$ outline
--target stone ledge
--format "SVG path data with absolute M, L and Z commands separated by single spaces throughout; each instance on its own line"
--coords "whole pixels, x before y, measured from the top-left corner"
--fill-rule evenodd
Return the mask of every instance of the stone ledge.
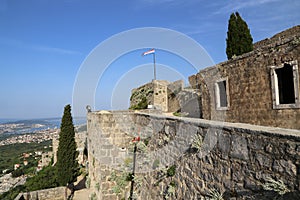
M 261 126 L 242 123 L 235 123 L 216 121 L 202 119 L 188 118 L 184 117 L 170 116 L 155 114 L 151 114 L 139 112 L 135 112 L 137 113 L 135 114 L 148 116 L 159 119 L 165 118 L 163 119 L 170 119 L 180 121 L 187 123 L 197 124 L 201 124 L 202 127 L 209 127 L 218 128 L 222 127 L 223 129 L 227 129 L 237 131 L 241 131 L 241 129 L 244 133 L 246 129 L 248 131 L 253 134 L 260 133 L 265 135 L 282 136 L 287 137 L 291 137 L 295 139 L 300 141 L 300 130 L 294 129 L 290 129 L 275 127 Z

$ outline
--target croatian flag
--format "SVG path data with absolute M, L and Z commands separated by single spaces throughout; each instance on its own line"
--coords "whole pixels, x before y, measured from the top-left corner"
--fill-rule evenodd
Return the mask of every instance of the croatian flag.
M 145 52 L 141 55 L 144 56 L 150 54 L 151 54 L 155 53 L 155 49 L 151 49 L 151 50 Z

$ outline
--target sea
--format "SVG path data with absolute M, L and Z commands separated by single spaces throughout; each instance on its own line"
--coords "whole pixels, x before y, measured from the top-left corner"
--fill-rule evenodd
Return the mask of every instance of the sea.
M 28 133 L 32 133 L 43 130 L 60 128 L 61 122 L 61 118 L 42 118 L 38 119 L 0 119 L 0 124 L 23 124 L 18 128 L 14 128 L 13 131 L 9 132 L 9 134 L 17 134 Z M 74 127 L 75 126 L 85 125 L 86 123 L 86 117 L 75 117 L 77 118 L 73 118 Z M 36 126 L 37 124 L 42 126 Z

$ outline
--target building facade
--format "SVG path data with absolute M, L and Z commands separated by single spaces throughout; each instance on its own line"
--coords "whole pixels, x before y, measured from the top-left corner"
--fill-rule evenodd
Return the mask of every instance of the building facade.
M 200 90 L 202 98 L 201 100 L 202 116 L 205 119 L 232 122 L 246 123 L 259 125 L 297 129 L 300 129 L 300 108 L 299 85 L 299 71 L 298 66 L 300 62 L 300 26 L 296 26 L 277 34 L 271 38 L 263 40 L 254 44 L 254 50 L 250 52 L 205 69 L 194 75 L 189 77 L 189 81 L 192 87 Z

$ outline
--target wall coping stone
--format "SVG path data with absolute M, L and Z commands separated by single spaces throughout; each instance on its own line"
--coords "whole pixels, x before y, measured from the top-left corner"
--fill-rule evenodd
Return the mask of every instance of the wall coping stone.
M 149 116 L 153 118 L 162 119 L 167 119 L 174 120 L 185 123 L 188 123 L 196 125 L 202 124 L 200 125 L 203 127 L 221 128 L 225 130 L 241 131 L 245 132 L 245 130 L 247 130 L 247 134 L 262 134 L 268 136 L 270 136 L 292 138 L 298 141 L 300 141 L 300 130 L 294 129 L 288 129 L 284 128 L 274 127 L 255 125 L 243 123 L 236 123 L 216 121 L 196 118 L 181 117 L 175 116 L 171 116 L 163 114 L 148 113 L 140 111 L 133 111 L 135 112 L 123 110 L 125 111 L 97 111 L 90 113 L 95 115 L 100 114 L 122 114 L 120 113 L 127 114 L 125 113 L 140 115 Z
M 253 44 L 253 50 L 251 51 L 235 57 L 228 60 L 226 60 L 212 66 L 209 66 L 203 69 L 199 70 L 199 72 L 203 73 L 218 68 L 218 66 L 227 65 L 231 63 L 235 63 L 236 61 L 241 60 L 245 58 L 250 57 L 254 55 L 258 55 L 266 50 L 286 44 L 294 40 L 295 39 L 300 38 L 300 32 L 296 30 L 300 30 L 300 25 L 298 25 L 291 28 L 276 34 L 273 37 L 264 39 Z M 287 33 L 291 32 L 295 30 L 294 34 L 285 36 L 284 34 Z
M 271 135 L 279 137 L 281 136 L 293 138 L 299 141 L 300 141 L 300 130 L 294 129 L 288 129 L 284 128 L 274 127 L 255 125 L 243 123 L 237 123 L 225 122 L 209 120 L 196 118 L 189 118 L 185 117 L 171 116 L 156 114 L 151 114 L 139 112 L 136 112 L 136 114 L 143 115 L 147 115 L 154 118 L 160 119 L 162 118 L 167 119 L 171 119 L 197 125 L 201 124 L 201 126 L 207 127 L 218 128 L 222 127 L 224 129 L 235 130 L 233 131 L 249 130 L 249 133 L 254 134 L 260 133 L 266 135 L 270 136 Z

